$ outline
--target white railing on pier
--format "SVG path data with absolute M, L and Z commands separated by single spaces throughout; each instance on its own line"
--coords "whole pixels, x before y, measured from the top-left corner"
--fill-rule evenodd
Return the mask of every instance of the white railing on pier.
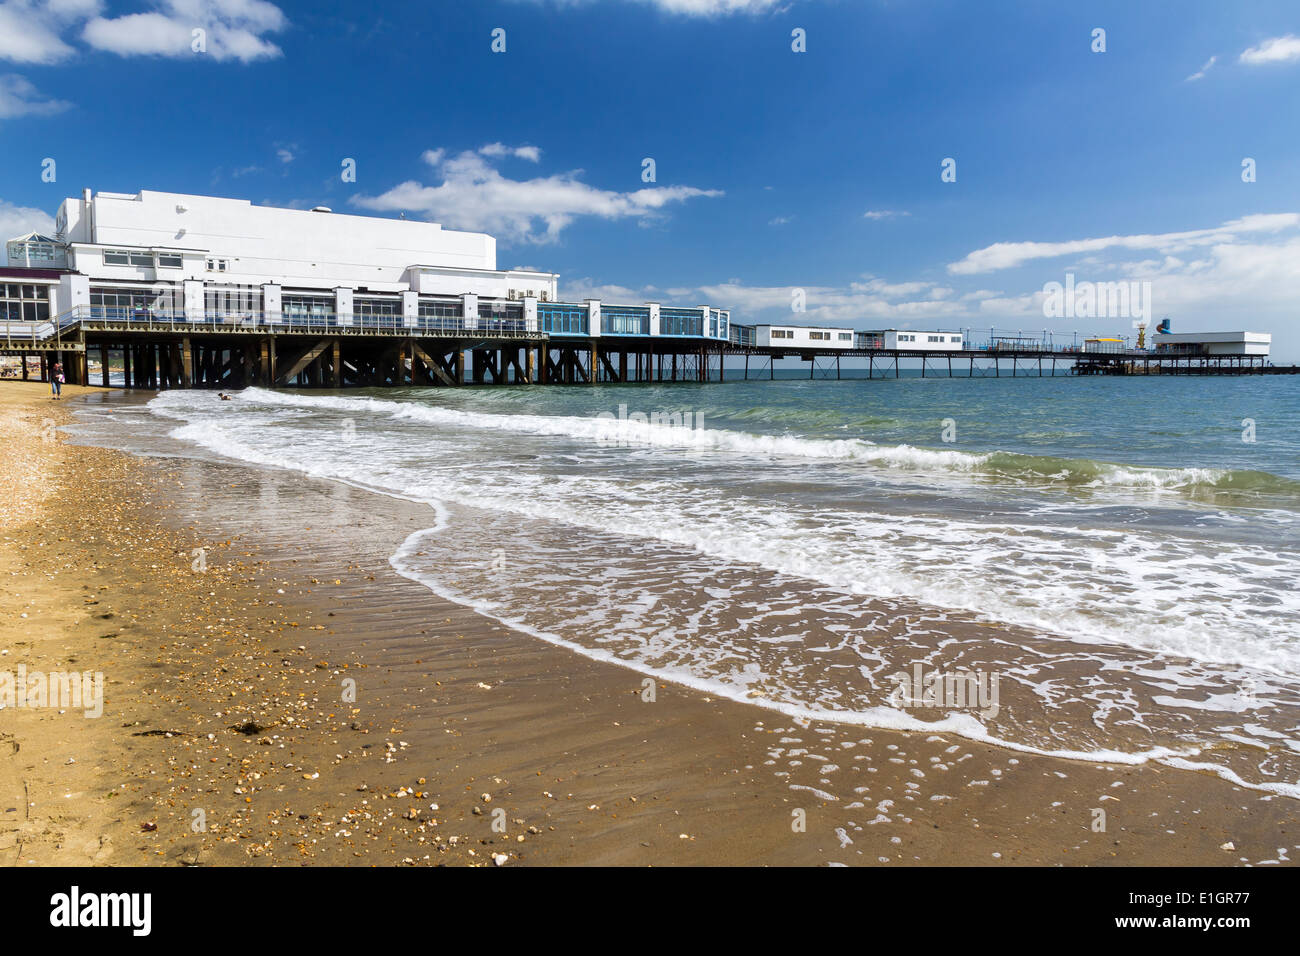
M 201 315 L 195 312 L 94 306 L 79 306 L 60 314 L 54 321 L 39 322 L 4 320 L 0 324 L 0 339 L 7 348 L 20 348 L 24 344 L 42 343 L 46 347 L 63 339 L 75 327 L 171 332 L 261 331 L 265 332 L 434 335 L 451 334 L 469 337 L 541 337 L 536 321 L 518 317 L 414 316 L 323 313 L 276 313 L 244 311 L 205 311 Z

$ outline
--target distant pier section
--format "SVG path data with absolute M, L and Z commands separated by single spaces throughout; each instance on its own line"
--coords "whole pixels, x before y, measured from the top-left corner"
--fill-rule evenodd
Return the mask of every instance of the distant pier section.
M 1133 347 L 1125 338 L 979 330 L 869 330 L 737 323 L 725 307 L 557 301 L 558 274 L 524 270 L 497 270 L 495 240 L 489 235 L 443 230 L 439 224 L 257 206 L 238 200 L 148 191 L 133 194 L 85 192 L 59 206 L 55 235 L 30 234 L 8 241 L 9 266 L 0 270 L 0 375 L 47 379 L 58 361 L 69 383 L 154 389 L 199 387 L 562 384 L 705 381 L 775 376 L 777 361 L 794 358 L 807 363 L 809 377 L 840 378 L 845 361 L 872 377 L 899 377 L 905 366 L 933 376 L 1294 374 L 1298 368 L 1272 366 L 1267 332 L 1159 333 Z

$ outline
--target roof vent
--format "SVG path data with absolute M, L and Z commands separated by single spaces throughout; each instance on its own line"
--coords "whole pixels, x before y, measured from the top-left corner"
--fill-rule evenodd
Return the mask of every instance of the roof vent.
M 316 206 L 311 209 L 312 212 L 331 213 L 332 209 L 326 206 Z

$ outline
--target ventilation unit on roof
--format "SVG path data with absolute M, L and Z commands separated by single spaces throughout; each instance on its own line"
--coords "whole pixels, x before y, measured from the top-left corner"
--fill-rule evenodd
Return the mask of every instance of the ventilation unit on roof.
M 326 206 L 318 206 L 311 209 L 312 212 L 331 213 L 332 209 Z

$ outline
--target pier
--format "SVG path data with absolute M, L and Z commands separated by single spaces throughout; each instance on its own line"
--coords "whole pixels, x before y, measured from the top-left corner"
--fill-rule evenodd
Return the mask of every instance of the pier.
M 276 387 L 349 387 L 702 382 L 774 378 L 777 361 L 796 358 L 807 364 L 809 379 L 841 379 L 846 360 L 864 363 L 868 378 L 899 378 L 905 361 L 918 365 L 921 377 L 1048 377 L 1060 375 L 1152 376 L 1298 374 L 1300 367 L 1270 365 L 1266 355 L 1215 354 L 1192 348 L 1164 350 L 1062 346 L 1031 340 L 974 342 L 965 337 L 959 349 L 863 347 L 866 335 L 857 332 L 850 347 L 757 345 L 753 327 L 731 322 L 727 340 L 691 335 L 554 333 L 517 318 L 422 317 L 405 322 L 400 316 L 280 315 L 210 312 L 201 316 L 79 307 L 45 323 L 0 322 L 0 354 L 23 357 L 20 376 L 48 381 L 54 361 L 61 362 L 68 383 L 146 389 Z M 111 383 L 110 368 L 120 371 Z

